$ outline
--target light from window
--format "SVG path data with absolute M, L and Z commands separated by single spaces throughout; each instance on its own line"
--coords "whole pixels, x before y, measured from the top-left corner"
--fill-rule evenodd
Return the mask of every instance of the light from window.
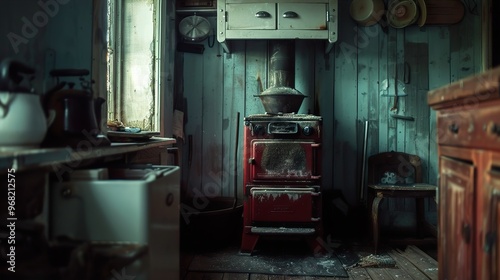
M 158 0 L 108 0 L 107 26 L 107 47 L 108 51 L 107 88 L 108 119 L 112 120 L 117 119 L 123 122 L 126 126 L 135 127 L 150 131 L 159 131 L 159 100 L 156 83 L 158 79 L 154 69 L 157 69 L 158 57 L 157 41 L 160 33 L 156 22 L 158 7 Z

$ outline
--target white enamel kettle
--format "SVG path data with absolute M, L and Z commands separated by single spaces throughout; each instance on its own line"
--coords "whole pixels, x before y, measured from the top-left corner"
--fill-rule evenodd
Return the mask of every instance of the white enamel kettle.
M 23 74 L 28 75 L 32 75 L 36 72 L 31 68 L 17 61 L 10 59 L 5 59 L 0 64 L 0 151 L 3 150 L 26 148 L 34 148 L 38 147 L 44 138 L 47 131 L 47 120 L 41 102 L 41 96 L 26 87 L 22 85 L 23 79 Z

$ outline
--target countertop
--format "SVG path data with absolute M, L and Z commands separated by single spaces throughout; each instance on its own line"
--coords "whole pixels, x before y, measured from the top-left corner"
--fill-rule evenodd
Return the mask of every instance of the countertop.
M 37 168 L 52 167 L 56 170 L 62 163 L 74 167 L 83 161 L 105 157 L 119 155 L 146 149 L 153 147 L 171 145 L 176 143 L 175 138 L 169 138 L 153 137 L 147 141 L 133 142 L 128 142 L 112 143 L 111 146 L 101 147 L 85 147 L 80 150 L 68 148 L 39 148 L 16 150 L 0 150 L 0 173 L 7 171 L 7 169 L 15 169 L 16 171 L 22 171 Z

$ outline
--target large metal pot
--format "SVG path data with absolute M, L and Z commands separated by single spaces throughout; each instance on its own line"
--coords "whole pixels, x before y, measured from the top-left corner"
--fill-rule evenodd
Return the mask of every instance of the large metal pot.
M 260 98 L 266 112 L 271 114 L 290 113 L 297 113 L 300 108 L 303 101 L 307 96 L 304 95 L 297 90 L 292 88 L 286 87 L 272 87 L 267 89 L 259 95 L 254 96 Z

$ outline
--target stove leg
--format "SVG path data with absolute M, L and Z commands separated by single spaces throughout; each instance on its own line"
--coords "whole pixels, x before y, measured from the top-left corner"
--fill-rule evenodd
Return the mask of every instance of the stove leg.
M 243 232 L 242 236 L 242 240 L 241 244 L 240 253 L 248 254 L 252 254 L 253 251 L 258 241 L 259 237 L 259 235 L 253 234 L 249 232 Z
M 332 248 L 330 248 L 329 244 L 319 235 L 315 235 L 314 237 L 306 238 L 306 241 L 309 247 L 315 256 L 323 256 L 333 252 Z

